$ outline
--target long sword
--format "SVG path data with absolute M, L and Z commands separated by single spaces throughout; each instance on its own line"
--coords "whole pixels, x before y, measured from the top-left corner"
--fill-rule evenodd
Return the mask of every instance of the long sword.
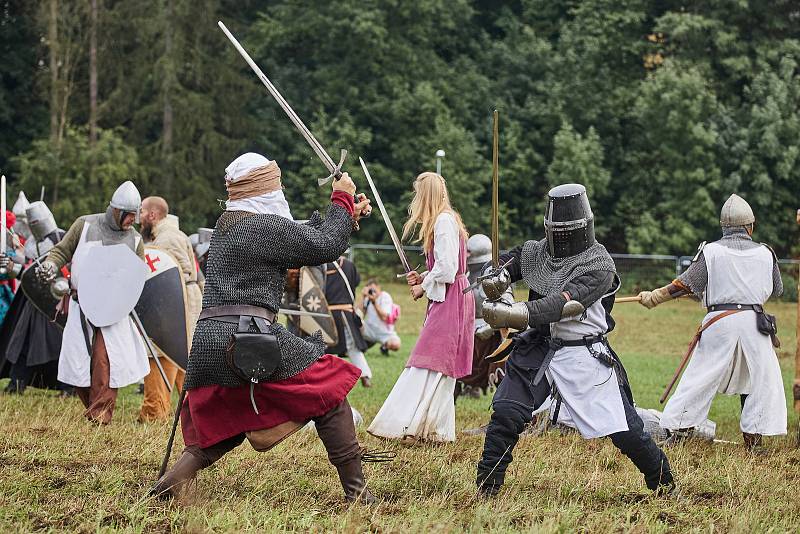
M 218 20 L 218 25 L 258 77 L 292 122 L 330 173 L 329 177 L 318 180 L 319 185 L 323 185 L 333 179 L 339 179 L 342 173 L 341 168 L 347 154 L 347 150 L 342 150 L 339 164 L 335 163 L 323 147 L 267 77 L 237 40 L 222 22 Z
M 393 244 L 402 264 L 405 273 L 412 271 L 404 250 L 392 224 L 384 205 L 363 159 L 359 157 L 359 161 L 372 192 L 374 199 L 378 206 Z
M 492 159 L 493 163 L 492 186 L 491 238 L 492 250 L 492 268 L 497 269 L 499 265 L 499 120 L 498 111 L 494 109 L 493 118 L 493 154 Z

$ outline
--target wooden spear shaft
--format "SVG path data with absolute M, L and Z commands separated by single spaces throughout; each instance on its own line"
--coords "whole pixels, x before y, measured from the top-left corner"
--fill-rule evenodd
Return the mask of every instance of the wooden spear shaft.
M 800 264 L 798 267 L 798 288 L 797 311 L 796 334 L 796 345 L 795 368 L 795 375 L 793 387 L 794 407 L 796 411 L 800 414 Z M 800 226 L 800 209 L 797 209 L 796 221 Z M 798 438 L 800 441 L 800 428 L 799 426 L 798 434 Z

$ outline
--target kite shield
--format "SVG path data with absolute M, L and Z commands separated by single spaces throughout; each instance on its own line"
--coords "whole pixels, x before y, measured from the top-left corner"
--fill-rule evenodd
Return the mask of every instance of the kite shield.
M 321 286 L 320 280 L 315 276 L 320 270 L 303 266 L 300 270 L 299 291 L 299 302 L 301 311 L 316 313 L 328 314 L 327 318 L 311 316 L 299 316 L 300 329 L 309 334 L 318 330 L 322 330 L 323 338 L 327 346 L 332 346 L 338 344 L 338 337 L 336 327 L 328 308 L 328 304 Z
M 148 267 L 147 278 L 135 309 L 146 332 L 160 352 L 181 369 L 186 370 L 190 343 L 186 312 L 186 290 L 181 271 L 175 258 L 162 249 L 146 246 L 145 251 L 146 262 Z
M 105 327 L 123 321 L 134 308 L 141 294 L 147 273 L 146 267 L 139 257 L 125 244 L 105 246 L 94 246 L 88 249 L 80 264 L 80 277 L 77 277 L 77 285 L 78 297 L 81 309 L 91 324 L 97 327 Z

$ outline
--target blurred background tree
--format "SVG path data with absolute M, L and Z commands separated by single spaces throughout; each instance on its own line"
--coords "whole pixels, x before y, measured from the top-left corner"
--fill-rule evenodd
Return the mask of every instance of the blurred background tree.
M 758 218 L 757 239 L 770 242 L 782 256 L 790 253 L 799 236 L 792 215 L 800 202 L 800 8 L 795 0 L 754 3 L 705 0 L 689 3 L 668 0 L 328 0 L 0 0 L 0 50 L 0 166 L 11 182 L 11 194 L 22 188 L 35 199 L 42 184 L 62 226 L 81 213 L 101 210 L 119 181 L 134 178 L 144 195 L 165 195 L 188 233 L 200 225 L 213 226 L 225 194 L 222 180 L 225 164 L 246 150 L 261 152 L 279 161 L 292 210 L 299 219 L 323 206 L 328 193 L 314 184 L 327 172 L 215 25 L 223 19 L 335 158 L 342 147 L 352 152 L 347 167 L 362 188 L 366 186 L 355 158 L 365 157 L 396 226 L 401 226 L 416 174 L 434 167 L 437 148 L 448 152 L 442 168 L 455 204 L 472 232 L 489 232 L 492 110 L 501 111 L 501 245 L 507 246 L 542 233 L 543 200 L 549 186 L 566 181 L 583 181 L 590 188 L 601 238 L 613 252 L 691 254 L 698 242 L 718 237 L 718 210 L 729 193 L 738 192 L 752 203 Z M 373 220 L 355 238 L 364 242 L 388 242 L 383 225 Z

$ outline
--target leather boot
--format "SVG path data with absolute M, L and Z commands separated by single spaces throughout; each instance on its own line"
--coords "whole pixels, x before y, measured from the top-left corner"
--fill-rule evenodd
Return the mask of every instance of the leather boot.
M 373 504 L 377 502 L 377 498 L 373 495 L 367 486 L 363 473 L 361 458 L 343 464 L 336 467 L 344 492 L 346 501 L 351 502 L 358 502 L 362 504 Z
M 206 467 L 207 461 L 189 452 L 184 451 L 182 455 L 169 471 L 160 479 L 150 491 L 150 495 L 165 500 L 179 496 L 186 484 L 194 479 L 198 471 Z
M 327 451 L 329 460 L 336 468 L 345 494 L 345 499 L 349 502 L 358 501 L 365 504 L 371 504 L 377 500 L 367 488 L 362 469 L 362 454 L 355 433 L 351 409 L 346 399 L 341 403 L 324 415 L 314 419 L 317 432 Z
M 752 453 L 759 453 L 764 451 L 762 444 L 762 434 L 753 434 L 742 432 L 745 448 Z

